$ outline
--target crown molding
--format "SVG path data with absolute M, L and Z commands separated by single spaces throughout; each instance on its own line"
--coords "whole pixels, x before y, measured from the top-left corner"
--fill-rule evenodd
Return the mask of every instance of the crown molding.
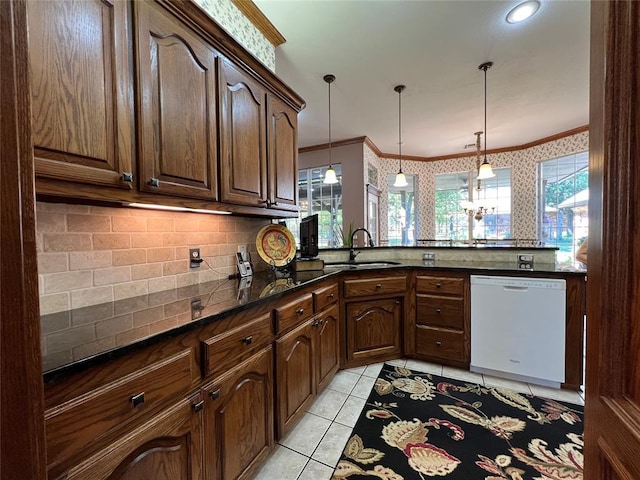
M 585 132 L 589 131 L 589 125 L 579 127 L 536 140 L 528 143 L 514 146 L 487 150 L 486 155 L 525 150 L 543 144 L 563 138 Z M 380 158 L 393 159 L 400 159 L 398 154 L 383 153 L 378 148 L 368 137 L 362 136 L 331 143 L 331 147 L 336 147 L 360 143 L 365 144 Z M 476 156 L 476 153 L 463 152 L 439 156 L 427 157 L 423 156 L 403 155 L 401 159 L 405 160 L 429 162 L 436 161 Z M 328 148 L 328 143 L 300 148 L 298 153 L 305 153 Z
M 255 4 L 252 0 L 231 0 L 232 4 L 261 32 L 274 47 L 277 47 L 286 42 L 285 38 Z

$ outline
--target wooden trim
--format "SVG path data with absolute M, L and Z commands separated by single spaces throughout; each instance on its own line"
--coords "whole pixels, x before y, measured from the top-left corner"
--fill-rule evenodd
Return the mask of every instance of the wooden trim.
M 0 378 L 0 428 L 1 434 L 0 478 L 18 478 L 28 480 L 45 480 L 46 473 L 43 383 L 40 347 L 40 322 L 38 297 L 33 156 L 31 133 L 31 113 L 28 64 L 26 5 L 25 0 L 0 1 L 0 99 L 0 195 L 0 359 L 2 374 Z
M 486 155 L 517 151 L 527 149 L 566 137 L 589 131 L 589 125 L 579 127 L 536 140 L 525 144 L 488 150 Z M 337 147 L 359 143 L 365 143 L 379 157 L 387 159 L 399 159 L 399 154 L 384 153 L 379 150 L 368 137 L 364 136 L 344 140 L 336 142 L 332 142 L 332 147 Z M 475 157 L 477 153 L 465 153 L 467 152 L 432 157 L 405 155 L 401 156 L 403 160 L 407 160 L 428 162 L 469 157 Z M 300 148 L 298 153 L 304 153 L 328 148 L 328 143 L 318 145 Z
M 254 3 L 252 0 L 231 0 L 231 2 L 267 39 L 275 48 L 286 42 L 285 38 Z

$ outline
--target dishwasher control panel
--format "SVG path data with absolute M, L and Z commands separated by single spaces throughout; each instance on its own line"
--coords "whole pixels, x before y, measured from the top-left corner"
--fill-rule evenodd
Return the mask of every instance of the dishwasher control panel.
M 522 277 L 514 277 L 471 275 L 471 284 L 513 287 L 538 288 L 560 290 L 565 290 L 566 286 L 566 282 L 564 280 L 556 279 L 541 279 Z

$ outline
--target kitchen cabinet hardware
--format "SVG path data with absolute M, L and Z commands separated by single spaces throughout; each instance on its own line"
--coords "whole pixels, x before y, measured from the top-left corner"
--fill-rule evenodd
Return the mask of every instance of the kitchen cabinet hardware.
M 194 412 L 199 412 L 203 410 L 204 406 L 204 400 L 199 401 L 199 402 L 192 404 L 192 409 L 193 407 Z
M 443 344 L 439 341 L 437 341 L 436 344 L 436 346 L 441 347 L 442 345 Z
M 248 336 L 244 338 L 242 340 L 245 345 L 249 345 L 253 342 L 253 338 L 252 336 Z
M 121 179 L 123 182 L 132 183 L 133 181 L 133 174 L 128 172 L 124 172 L 121 177 Z
M 130 397 L 130 400 L 132 404 L 133 408 L 137 408 L 139 406 L 143 405 L 145 402 L 145 394 L 146 393 L 142 392 L 137 394 Z
M 440 289 L 442 285 L 439 283 L 437 283 L 435 284 L 436 288 Z
M 436 311 L 437 314 L 440 314 L 441 313 L 441 309 L 439 308 L 437 308 Z
M 148 183 L 150 187 L 158 187 L 160 186 L 160 182 L 159 179 L 155 178 L 151 178 Z
M 335 295 L 334 293 L 331 293 L 327 295 L 328 300 L 329 299 L 333 299 Z
M 304 309 L 302 308 L 298 309 L 297 308 L 296 313 L 299 317 L 300 316 L 304 314 Z
M 376 284 L 375 288 L 378 289 L 379 289 L 383 286 L 380 284 Z
M 214 391 L 209 393 L 210 398 L 213 400 L 215 400 L 219 398 L 222 390 L 218 389 Z

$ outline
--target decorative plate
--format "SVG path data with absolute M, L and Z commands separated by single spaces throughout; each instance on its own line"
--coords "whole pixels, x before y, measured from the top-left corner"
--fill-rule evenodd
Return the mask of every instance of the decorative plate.
M 295 240 L 289 229 L 279 224 L 269 224 L 261 229 L 257 235 L 256 244 L 258 253 L 263 260 L 270 265 L 277 267 L 281 267 L 288 264 L 294 259 L 296 252 Z

